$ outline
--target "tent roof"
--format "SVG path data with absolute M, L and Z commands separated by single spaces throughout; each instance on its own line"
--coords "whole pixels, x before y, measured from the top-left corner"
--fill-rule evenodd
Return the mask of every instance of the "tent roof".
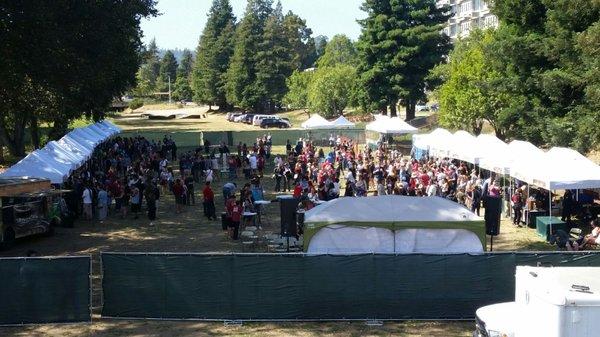
M 405 122 L 405 121 L 397 117 L 391 118 L 387 116 L 375 116 L 376 120 L 370 123 L 366 126 L 366 130 L 377 132 L 383 134 L 413 134 L 418 132 L 418 129 Z
M 444 144 L 452 135 L 448 130 L 441 128 L 437 128 L 429 134 L 419 134 L 413 135 L 413 145 L 420 149 L 428 150 L 431 152 L 435 152 L 436 145 L 440 144 Z
M 335 121 L 331 122 L 331 125 L 335 128 L 351 128 L 355 127 L 355 123 L 353 123 L 348 120 L 343 116 L 339 116 Z
M 328 121 L 324 118 L 318 114 L 313 114 L 308 120 L 303 123 L 302 122 L 302 127 L 306 129 L 323 129 L 330 128 L 332 127 L 332 123 Z
M 338 198 L 318 206 L 305 213 L 305 223 L 341 223 L 350 222 L 361 223 L 404 222 L 408 221 L 415 222 L 450 222 L 481 221 L 481 219 L 464 207 L 452 201 L 438 197 L 379 196 L 376 197 L 356 198 Z

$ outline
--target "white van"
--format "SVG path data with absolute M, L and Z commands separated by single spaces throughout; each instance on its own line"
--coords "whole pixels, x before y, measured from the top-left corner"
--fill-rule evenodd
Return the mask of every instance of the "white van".
M 273 115 L 256 115 L 253 117 L 252 124 L 252 125 L 259 126 L 261 125 L 262 120 L 267 119 L 280 119 L 280 117 Z
M 600 268 L 594 267 L 528 267 L 518 266 L 516 272 L 515 295 L 515 301 L 491 305 L 480 308 L 476 311 L 476 330 L 473 336 L 480 337 L 593 337 L 600 336 L 600 328 L 598 324 L 600 317 Z

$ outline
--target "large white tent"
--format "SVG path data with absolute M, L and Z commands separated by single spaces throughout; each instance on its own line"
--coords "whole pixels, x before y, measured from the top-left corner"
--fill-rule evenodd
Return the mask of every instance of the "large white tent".
M 450 141 L 450 140 L 453 135 L 448 130 L 441 128 L 436 128 L 434 131 L 428 134 L 413 134 L 413 146 L 419 149 L 423 150 L 428 151 L 430 155 L 438 157 L 441 152 L 439 151 L 445 151 L 444 143 L 445 144 Z
M 416 253 L 423 252 L 450 253 L 463 252 L 473 253 L 483 251 L 485 243 L 485 228 L 483 220 L 464 207 L 444 198 L 430 197 L 380 196 L 364 198 L 339 198 L 320 205 L 305 213 L 305 244 L 309 253 L 315 254 L 378 253 Z M 422 240 L 434 236 L 439 236 L 439 240 Z
M 430 155 L 436 157 L 447 157 L 477 164 L 480 168 L 505 175 L 509 175 L 521 181 L 549 190 L 600 188 L 600 167 L 577 151 L 566 148 L 553 148 L 547 152 L 526 141 L 515 140 L 507 144 L 490 134 L 482 134 L 477 137 L 472 137 L 469 133 L 462 131 L 456 132 L 453 136 L 443 129 L 437 129 L 429 134 L 413 136 L 413 144 L 415 148 L 428 150 Z
M 318 114 L 313 114 L 308 120 L 301 124 L 302 128 L 307 129 L 327 129 L 332 128 L 332 123 L 328 121 L 324 118 Z
M 332 122 L 331 121 L 331 126 L 332 128 L 341 129 L 355 128 L 355 123 L 351 122 L 344 117 L 345 116 L 341 116 Z
M 366 126 L 366 130 L 376 132 L 381 134 L 390 135 L 413 134 L 417 133 L 418 129 L 410 125 L 400 118 L 396 117 L 392 118 L 387 116 L 375 116 L 376 120 L 370 123 Z
M 4 172 L 0 176 L 5 177 L 33 177 L 50 179 L 53 184 L 61 184 L 75 170 L 82 166 L 91 156 L 96 146 L 112 136 L 120 132 L 119 128 L 113 124 L 107 121 L 102 121 L 83 128 L 78 128 L 63 137 L 58 141 L 51 141 L 42 149 L 34 151 Z

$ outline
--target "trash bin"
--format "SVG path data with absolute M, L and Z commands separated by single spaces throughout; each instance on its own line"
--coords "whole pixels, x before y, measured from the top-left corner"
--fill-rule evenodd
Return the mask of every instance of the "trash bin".
M 228 230 L 228 226 L 226 212 L 222 212 L 221 215 L 221 219 L 222 229 L 223 231 L 227 231 Z

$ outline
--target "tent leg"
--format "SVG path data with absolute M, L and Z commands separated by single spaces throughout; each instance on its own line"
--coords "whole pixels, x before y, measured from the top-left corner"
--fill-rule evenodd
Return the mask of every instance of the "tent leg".
M 549 228 L 550 234 L 551 236 L 553 232 L 552 215 L 552 192 L 549 188 L 549 214 L 550 224 Z

